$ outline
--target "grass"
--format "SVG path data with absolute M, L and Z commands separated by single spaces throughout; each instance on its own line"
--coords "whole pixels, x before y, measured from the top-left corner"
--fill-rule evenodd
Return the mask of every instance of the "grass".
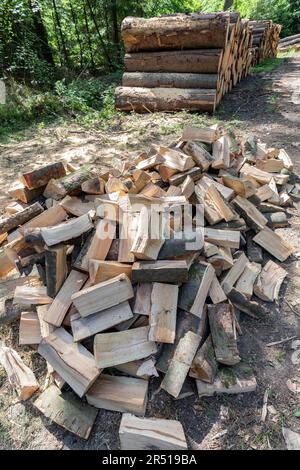
M 252 68 L 251 71 L 253 73 L 264 73 L 271 72 L 275 70 L 283 63 L 286 58 L 291 57 L 296 53 L 295 49 L 291 49 L 288 51 L 282 52 L 278 52 L 277 57 L 275 58 L 268 58 L 263 61 Z

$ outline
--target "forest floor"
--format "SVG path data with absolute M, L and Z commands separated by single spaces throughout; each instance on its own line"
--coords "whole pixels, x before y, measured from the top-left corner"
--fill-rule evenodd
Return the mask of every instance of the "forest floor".
M 300 174 L 300 55 L 286 59 L 275 71 L 251 75 L 225 97 L 215 117 L 211 118 L 184 113 L 116 116 L 107 131 L 91 131 L 71 125 L 60 127 L 47 127 L 20 142 L 0 146 L 0 203 L 6 204 L 6 190 L 15 179 L 19 171 L 39 166 L 52 161 L 63 160 L 76 164 L 88 162 L 100 167 L 109 166 L 114 158 L 129 159 L 147 149 L 152 144 L 169 144 L 180 136 L 183 125 L 191 122 L 206 125 L 218 121 L 242 134 L 253 133 L 270 146 L 285 148 L 295 162 L 295 173 Z M 151 382 L 146 416 L 178 419 L 182 423 L 191 449 L 283 449 L 285 445 L 282 435 L 282 425 L 300 433 L 300 402 L 299 398 L 300 368 L 291 362 L 291 341 L 277 346 L 267 347 L 268 343 L 295 336 L 300 339 L 300 263 L 296 257 L 284 265 L 289 274 L 284 283 L 279 301 L 275 306 L 269 305 L 270 315 L 256 321 L 243 315 L 240 322 L 243 333 L 238 343 L 242 358 L 253 367 L 258 383 L 257 392 L 249 394 L 198 399 L 196 395 L 182 400 L 175 401 L 163 391 L 159 391 L 160 378 Z M 90 439 L 86 442 L 51 423 L 34 408 L 31 400 L 20 402 L 14 397 L 4 372 L 0 368 L 0 449 L 118 449 L 118 430 L 121 414 L 100 410 Z M 41 384 L 45 376 L 44 363 L 35 350 L 18 346 L 17 325 L 0 331 L 0 337 L 19 351 L 26 363 L 32 366 Z M 297 228 L 300 217 L 294 216 L 292 229 L 283 229 L 284 235 L 292 239 L 300 253 Z M 268 413 L 265 423 L 260 421 L 264 392 L 269 389 Z M 288 379 L 298 386 L 298 394 L 291 391 L 287 385 Z

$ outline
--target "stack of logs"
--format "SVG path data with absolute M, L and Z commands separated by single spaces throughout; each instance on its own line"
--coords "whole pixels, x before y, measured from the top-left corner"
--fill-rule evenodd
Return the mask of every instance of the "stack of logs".
M 241 21 L 239 13 L 226 13 L 200 14 L 180 14 L 147 19 L 141 18 L 125 18 L 122 24 L 122 35 L 125 47 L 125 71 L 122 84 L 116 91 L 116 106 L 119 110 L 140 112 L 189 110 L 213 113 L 223 96 L 244 77 L 249 73 L 251 62 L 252 32 L 247 21 Z
M 252 65 L 256 65 L 262 61 L 267 58 L 272 58 L 276 57 L 280 36 L 281 29 L 281 25 L 272 23 L 272 20 L 261 20 L 257 21 L 250 21 L 249 24 L 252 28 L 253 36 Z
M 292 36 L 286 37 L 284 38 L 279 41 L 279 45 L 278 47 L 280 51 L 287 51 L 290 49 L 300 50 L 300 34 L 297 34 Z
M 15 350 L 2 344 L 0 348 L 0 361 L 20 399 L 26 400 L 39 390 L 41 394 L 33 400 L 34 406 L 53 421 L 83 438 L 88 439 L 99 408 L 124 413 L 120 429 L 121 448 L 126 449 L 181 449 L 187 447 L 181 424 L 176 421 L 142 417 L 146 412 L 149 378 L 162 374 L 161 389 L 177 399 L 193 395 L 196 384 L 199 397 L 223 393 L 255 392 L 256 382 L 252 370 L 243 362 L 238 340 L 243 331 L 243 315 L 249 316 L 255 321 L 268 313 L 267 302 L 278 300 L 280 287 L 288 272 L 280 265 L 295 251 L 282 233 L 288 225 L 287 211 L 299 189 L 288 181 L 294 165 L 284 149 L 269 148 L 252 136 L 242 141 L 216 125 L 208 128 L 186 127 L 180 140 L 168 146 L 155 147 L 129 162 L 120 162 L 108 171 L 70 168 L 68 175 L 60 162 L 21 175 L 20 180 L 8 193 L 15 199 L 8 204 L 0 221 L 1 248 L 0 255 L 1 298 L 0 325 L 19 320 L 19 344 L 36 346 L 48 369 L 47 379 L 43 388 Z M 186 219 L 192 223 L 188 230 L 182 223 L 182 208 L 188 209 Z M 149 229 L 151 220 L 154 233 Z

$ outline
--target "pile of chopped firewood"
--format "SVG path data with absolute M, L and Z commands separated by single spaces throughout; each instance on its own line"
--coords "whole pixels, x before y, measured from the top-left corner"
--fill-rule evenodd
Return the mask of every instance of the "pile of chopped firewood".
M 125 18 L 122 24 L 122 35 L 126 52 L 124 63 L 125 71 L 121 87 L 116 88 L 116 108 L 124 111 L 148 112 L 153 111 L 176 111 L 185 109 L 212 113 L 224 95 L 244 77 L 249 74 L 252 57 L 252 34 L 248 20 L 242 21 L 238 12 L 220 12 L 211 14 L 204 13 L 167 15 L 156 18 Z
M 196 384 L 199 397 L 211 396 L 215 393 L 242 393 L 256 390 L 256 381 L 252 371 L 241 359 L 238 344 L 242 331 L 240 317 L 247 315 L 256 319 L 268 311 L 266 302 L 275 301 L 287 272 L 280 264 L 295 250 L 276 229 L 288 226 L 287 210 L 299 188 L 288 182 L 294 166 L 284 149 L 269 148 L 252 136 L 243 140 L 215 125 L 208 128 L 186 127 L 180 140 L 169 146 L 154 147 L 128 162 L 119 162 L 108 171 L 87 167 L 78 169 L 58 162 L 23 174 L 8 193 L 15 199 L 8 204 L 0 221 L 1 250 L 0 255 L 0 326 L 19 319 L 19 345 L 38 345 L 38 352 L 46 361 L 48 372 L 43 388 L 15 350 L 2 344 L 0 348 L 0 360 L 20 399 L 25 400 L 40 391 L 33 403 L 48 418 L 81 437 L 88 438 L 99 408 L 124 413 L 120 429 L 121 447 L 125 449 L 154 448 L 160 449 L 187 448 L 181 423 L 140 417 L 146 413 L 149 378 L 162 375 L 161 388 L 176 399 L 192 395 Z
M 272 20 L 254 20 L 249 22 L 249 24 L 252 28 L 253 37 L 252 60 L 252 65 L 255 65 L 267 58 L 272 58 L 276 57 L 280 36 L 281 29 L 281 25 L 272 23 Z

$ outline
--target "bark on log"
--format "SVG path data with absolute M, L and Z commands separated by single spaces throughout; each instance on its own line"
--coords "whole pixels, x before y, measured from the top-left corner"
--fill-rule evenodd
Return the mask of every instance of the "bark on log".
M 92 170 L 86 167 L 84 167 L 72 173 L 71 173 L 64 177 L 57 180 L 52 178 L 48 183 L 44 192 L 44 197 L 48 198 L 52 198 L 56 200 L 62 199 L 64 197 L 68 194 L 72 195 L 76 194 L 81 191 L 81 184 L 86 181 L 92 178 L 93 174 Z
M 198 111 L 212 113 L 214 112 L 216 103 L 216 90 L 210 89 L 180 89 L 176 88 L 172 89 L 158 88 L 149 89 L 145 88 L 136 88 L 118 87 L 116 90 L 116 108 L 123 111 L 149 112 L 160 111 L 179 111 L 185 109 L 192 111 Z
M 178 73 L 215 74 L 219 73 L 221 66 L 223 53 L 221 49 L 209 49 L 207 50 L 201 50 L 173 51 L 163 52 L 165 51 L 144 53 L 126 54 L 124 59 L 125 69 L 126 72 L 159 72 Z
M 38 215 L 43 212 L 43 207 L 38 203 L 36 203 L 15 214 L 11 215 L 7 217 L 3 217 L 0 221 L 0 235 L 10 231 L 25 223 Z
M 206 89 L 212 89 L 217 88 L 218 80 L 218 75 L 216 74 L 179 73 L 172 73 L 128 72 L 123 74 L 122 85 L 128 87 L 138 87 L 153 88 L 157 87 L 164 88 L 180 88 L 187 89 L 191 88 Z
M 30 172 L 24 173 L 19 177 L 20 181 L 29 189 L 34 189 L 39 188 L 45 185 L 52 179 L 57 179 L 65 176 L 66 172 L 64 166 L 62 162 L 55 162 L 57 163 L 50 164 L 46 166 Z
M 143 50 L 174 49 L 185 49 L 190 48 L 194 49 L 209 48 L 213 46 L 217 48 L 224 48 L 228 39 L 229 16 L 222 14 L 199 14 L 185 15 L 181 15 L 167 16 L 150 19 L 129 17 L 125 18 L 122 23 L 122 36 L 125 46 L 126 52 Z

